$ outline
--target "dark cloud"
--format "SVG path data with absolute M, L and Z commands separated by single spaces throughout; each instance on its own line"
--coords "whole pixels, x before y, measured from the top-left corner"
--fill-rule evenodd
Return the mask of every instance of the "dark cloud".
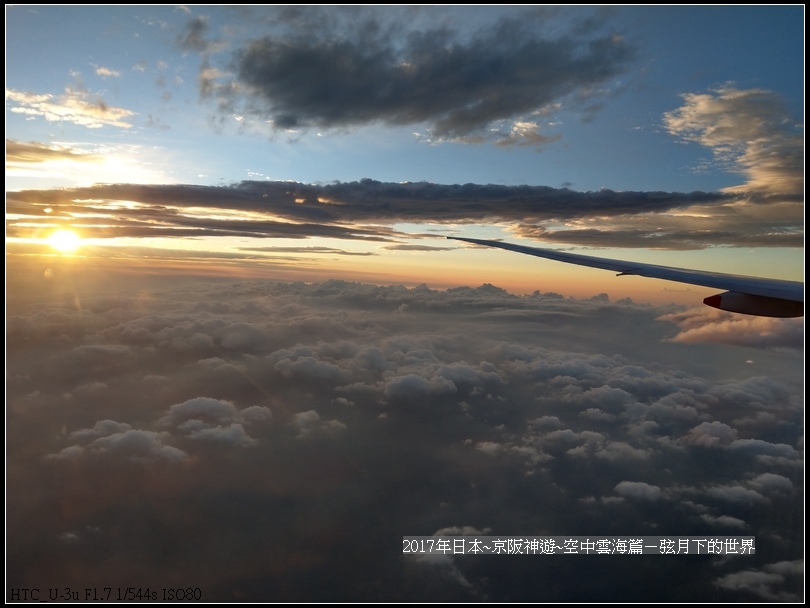
M 356 182 L 315 185 L 286 182 L 246 182 L 224 187 L 207 186 L 112 184 L 81 188 L 7 193 L 7 211 L 25 219 L 7 221 L 7 232 L 14 237 L 33 236 L 39 224 L 46 228 L 84 215 L 82 233 L 97 238 L 117 236 L 226 236 L 303 238 L 310 236 L 385 241 L 404 235 L 384 226 L 400 222 L 429 223 L 509 223 L 519 235 L 553 241 L 601 246 L 610 245 L 688 249 L 724 243 L 731 245 L 794 246 L 800 243 L 802 229 L 790 214 L 764 222 L 740 217 L 728 217 L 720 230 L 697 230 L 685 220 L 668 228 L 650 227 L 650 214 L 658 214 L 664 224 L 670 221 L 666 212 L 694 207 L 711 214 L 737 200 L 734 195 L 717 193 L 614 192 L 609 190 L 583 192 L 539 186 L 449 185 L 426 183 L 389 183 L 366 179 Z M 580 226 L 588 221 L 600 224 L 603 229 L 549 230 L 539 226 L 546 222 L 575 222 Z M 212 210 L 229 211 L 234 219 L 211 217 Z M 615 233 L 604 229 L 605 223 L 616 223 Z M 624 223 L 633 227 L 622 231 Z
M 577 300 L 541 293 L 519 297 L 491 285 L 442 291 L 344 282 L 300 283 L 161 280 L 132 276 L 114 283 L 98 268 L 75 269 L 73 277 L 29 282 L 26 302 L 16 301 L 7 318 L 7 580 L 9 588 L 121 586 L 134 576 L 152 587 L 197 587 L 209 601 L 427 601 L 433 599 L 507 601 L 746 601 L 802 598 L 803 539 L 803 356 L 797 349 L 760 350 L 751 364 L 752 349 L 722 344 L 672 342 L 679 328 L 658 318 L 670 310 L 600 298 Z M 685 535 L 756 535 L 757 555 L 742 558 L 592 559 L 585 578 L 579 561 L 462 557 L 406 559 L 400 554 L 401 536 L 458 533 L 525 535 L 657 535 L 663 532 Z M 8 281 L 20 285 L 18 259 L 11 256 Z
M 246 181 L 230 186 L 153 185 L 119 184 L 47 191 L 26 191 L 9 193 L 11 209 L 19 213 L 36 210 L 36 205 L 66 205 L 65 210 L 78 210 L 86 206 L 103 210 L 103 203 L 78 204 L 77 199 L 140 202 L 149 208 L 127 210 L 134 216 L 144 215 L 144 219 L 159 219 L 186 207 L 199 207 L 268 213 L 292 220 L 410 222 L 474 222 L 489 218 L 504 221 L 531 221 L 571 219 L 598 215 L 603 217 L 674 210 L 700 204 L 717 205 L 735 201 L 733 197 L 717 193 L 616 192 L 609 190 L 594 192 L 579 192 L 542 186 L 504 186 L 489 184 L 444 185 L 424 182 L 393 183 L 365 179 L 355 182 L 339 182 L 323 185 L 315 185 L 290 182 L 258 182 Z
M 341 128 L 375 124 L 400 125 L 427 125 L 433 138 L 543 145 L 560 137 L 542 135 L 531 118 L 565 101 L 568 106 L 595 107 L 605 85 L 626 71 L 635 54 L 633 45 L 595 20 L 570 23 L 555 30 L 541 11 L 517 10 L 511 17 L 494 21 L 485 17 L 461 25 L 456 15 L 438 8 L 378 10 L 359 7 L 278 12 L 265 22 L 265 33 L 247 41 L 230 56 L 230 65 L 213 68 L 207 55 L 199 78 L 202 97 L 215 97 L 224 112 L 255 115 L 278 129 Z M 180 42 L 183 48 L 207 54 L 205 21 L 195 16 Z
M 139 187 L 135 186 L 131 193 L 140 205 L 122 208 L 116 203 L 130 186 L 113 187 L 112 198 L 82 199 L 95 188 L 74 190 L 72 195 L 63 196 L 57 191 L 27 191 L 9 195 L 13 200 L 9 212 L 38 218 L 38 223 L 7 220 L 7 230 L 10 235 L 23 238 L 41 235 L 43 231 L 65 225 L 73 214 L 97 216 L 82 223 L 81 232 L 87 238 L 138 237 L 174 237 L 179 238 L 221 236 L 237 236 L 255 238 L 297 238 L 320 237 L 387 242 L 399 232 L 380 226 L 358 227 L 339 225 L 340 220 L 309 208 L 299 213 L 276 213 L 266 204 L 252 202 L 222 199 L 225 192 L 215 187 L 209 191 L 207 187 L 168 187 L 170 191 L 162 191 L 162 187 L 148 187 L 138 193 Z M 199 206 L 236 211 L 250 211 L 264 213 L 265 217 L 245 219 L 219 219 L 206 214 L 189 214 L 186 208 Z M 286 214 L 292 220 L 296 215 L 300 221 L 279 221 L 271 218 L 284 218 Z M 282 195 L 282 207 L 296 202 Z M 324 220 L 317 223 L 303 218 Z M 206 203 L 206 191 L 211 196 Z M 99 189 L 95 194 L 102 195 Z
M 291 238 L 324 237 L 385 242 L 404 235 L 384 226 L 400 222 L 429 223 L 504 223 L 520 237 L 564 244 L 603 247 L 617 246 L 685 250 L 721 245 L 739 247 L 802 247 L 803 225 L 800 209 L 769 205 L 760 212 L 747 205 L 736 206 L 737 195 L 714 193 L 613 192 L 582 192 L 538 186 L 446 185 L 423 183 L 385 183 L 368 179 L 355 182 L 314 185 L 285 182 L 244 182 L 228 187 L 175 185 L 153 186 L 123 184 L 45 191 L 22 191 L 7 194 L 7 212 L 21 217 L 7 220 L 7 234 L 16 237 L 31 237 L 46 229 L 81 219 L 82 233 L 89 237 L 177 237 L 238 236 L 252 238 Z M 199 209 L 228 211 L 234 218 L 213 217 Z M 424 246 L 398 243 L 394 249 L 425 250 Z M 543 227 L 549 223 L 567 223 L 576 229 Z M 707 216 L 716 228 L 706 229 Z

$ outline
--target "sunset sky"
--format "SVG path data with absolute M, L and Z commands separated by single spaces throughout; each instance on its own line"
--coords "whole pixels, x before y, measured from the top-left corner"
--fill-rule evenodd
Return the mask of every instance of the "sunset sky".
M 7 238 L 13 252 L 42 241 L 54 227 L 70 225 L 86 240 L 78 255 L 138 262 L 149 246 L 151 267 L 190 256 L 214 274 L 240 264 L 251 276 L 360 279 L 442 287 L 490 282 L 520 293 L 551 290 L 582 297 L 601 293 L 650 301 L 700 301 L 696 296 L 679 296 L 660 281 L 615 280 L 609 274 L 448 243 L 440 238 L 449 234 L 600 251 L 600 255 L 738 273 L 800 279 L 803 274 L 803 7 L 661 8 L 414 8 L 57 7 L 7 7 Z
M 803 319 L 762 319 L 712 311 L 699 303 L 711 290 L 590 269 L 447 240 L 445 236 L 493 239 L 672 266 L 795 280 L 804 278 L 804 7 L 572 7 L 6 6 L 7 568 L 8 587 L 204 586 L 209 600 L 481 600 L 794 601 L 803 598 Z M 532 562 L 408 561 L 399 552 L 400 537 L 459 531 L 500 534 L 756 534 L 763 551 L 744 561 L 598 563 L 584 587 L 568 561 L 546 566 L 541 577 Z M 351 541 L 363 535 L 387 554 Z

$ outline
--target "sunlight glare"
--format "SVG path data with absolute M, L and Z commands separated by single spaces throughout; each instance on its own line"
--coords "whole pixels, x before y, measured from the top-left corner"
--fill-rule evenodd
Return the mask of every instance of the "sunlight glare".
M 48 243 L 55 249 L 63 253 L 69 253 L 73 252 L 79 247 L 81 239 L 77 233 L 68 229 L 58 229 L 48 237 Z

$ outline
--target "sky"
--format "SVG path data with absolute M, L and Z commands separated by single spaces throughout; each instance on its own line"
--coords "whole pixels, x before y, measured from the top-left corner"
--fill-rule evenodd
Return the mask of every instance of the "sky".
M 754 601 L 803 601 L 804 320 L 768 319 L 715 311 L 699 304 L 711 290 L 584 268 L 445 240 L 445 236 L 485 238 L 703 270 L 804 280 L 804 7 L 414 7 L 6 6 L 6 575 L 8 588 L 196 587 L 210 601 Z M 756 535 L 755 557 L 646 557 L 633 563 L 617 558 L 414 558 L 401 555 L 401 536 L 463 533 L 495 535 Z

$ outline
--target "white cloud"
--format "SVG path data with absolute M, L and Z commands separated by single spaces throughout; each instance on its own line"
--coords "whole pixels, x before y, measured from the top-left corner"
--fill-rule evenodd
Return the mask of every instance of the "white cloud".
M 207 424 L 226 424 L 232 421 L 237 415 L 237 410 L 233 403 L 205 397 L 198 397 L 184 402 L 170 406 L 168 414 L 161 421 L 167 425 L 176 426 L 190 419 L 204 420 Z
M 622 481 L 615 486 L 614 491 L 622 497 L 647 501 L 658 501 L 662 496 L 662 491 L 659 486 L 641 482 Z
M 760 492 L 771 493 L 792 493 L 794 486 L 792 481 L 788 477 L 773 473 L 762 473 L 748 482 L 749 487 Z
M 147 463 L 157 461 L 182 462 L 187 458 L 187 454 L 181 450 L 165 443 L 169 438 L 168 433 L 131 429 L 128 425 L 116 423 L 107 419 L 96 424 L 93 430 L 80 431 L 72 434 L 70 439 L 82 441 L 89 439 L 95 435 L 102 434 L 83 446 L 75 445 L 65 448 L 52 457 L 59 459 L 75 459 L 85 455 L 93 457 L 105 457 L 110 456 L 134 462 Z
M 729 446 L 736 439 L 737 435 L 737 431 L 726 424 L 716 421 L 711 422 L 704 422 L 697 426 L 691 429 L 685 439 L 689 443 L 705 447 Z
M 749 527 L 746 522 L 738 518 L 728 515 L 714 516 L 707 514 L 701 514 L 700 519 L 713 527 L 713 529 L 718 527 L 725 528 L 739 529 L 741 530 L 746 529 Z
M 385 386 L 385 394 L 387 398 L 395 400 L 405 400 L 428 396 L 439 396 L 457 393 L 457 386 L 451 381 L 442 377 L 425 378 L 415 374 L 408 374 L 393 379 L 387 382 Z
M 750 505 L 758 503 L 767 503 L 768 499 L 757 491 L 750 489 L 738 484 L 733 485 L 727 485 L 710 487 L 706 491 L 706 495 L 711 497 L 717 499 L 735 504 L 746 505 Z
M 747 592 L 767 601 L 778 602 L 801 602 L 803 598 L 796 594 L 779 590 L 786 579 L 793 577 L 804 577 L 804 564 L 802 559 L 794 561 L 783 561 L 765 565 L 760 570 L 750 569 L 726 575 L 717 579 L 714 584 L 721 588 L 739 592 Z
M 661 321 L 668 321 L 680 326 L 680 332 L 669 340 L 674 342 L 687 344 L 709 343 L 720 343 L 758 348 L 787 348 L 802 349 L 804 344 L 804 328 L 803 319 L 780 319 L 734 314 L 707 307 L 694 307 L 682 312 L 668 314 L 660 317 Z
M 134 111 L 110 106 L 101 99 L 92 97 L 86 92 L 67 89 L 58 99 L 49 94 L 36 94 L 10 90 L 6 90 L 6 99 L 14 104 L 10 109 L 11 112 L 32 116 L 40 116 L 51 122 L 65 121 L 94 129 L 110 126 L 120 128 L 129 128 L 133 126 L 127 119 L 136 115 Z
M 96 66 L 95 71 L 96 75 L 103 77 L 101 78 L 116 77 L 120 77 L 122 72 L 113 69 L 102 66 Z
M 747 175 L 748 180 L 745 185 L 727 189 L 731 192 L 750 192 L 773 196 L 796 196 L 804 191 L 803 171 L 804 145 L 801 129 L 795 128 L 777 94 L 761 89 L 737 89 L 729 85 L 709 93 L 683 95 L 685 102 L 683 106 L 664 115 L 664 123 L 669 132 L 690 141 L 695 141 L 711 149 L 718 161 L 729 164 Z

